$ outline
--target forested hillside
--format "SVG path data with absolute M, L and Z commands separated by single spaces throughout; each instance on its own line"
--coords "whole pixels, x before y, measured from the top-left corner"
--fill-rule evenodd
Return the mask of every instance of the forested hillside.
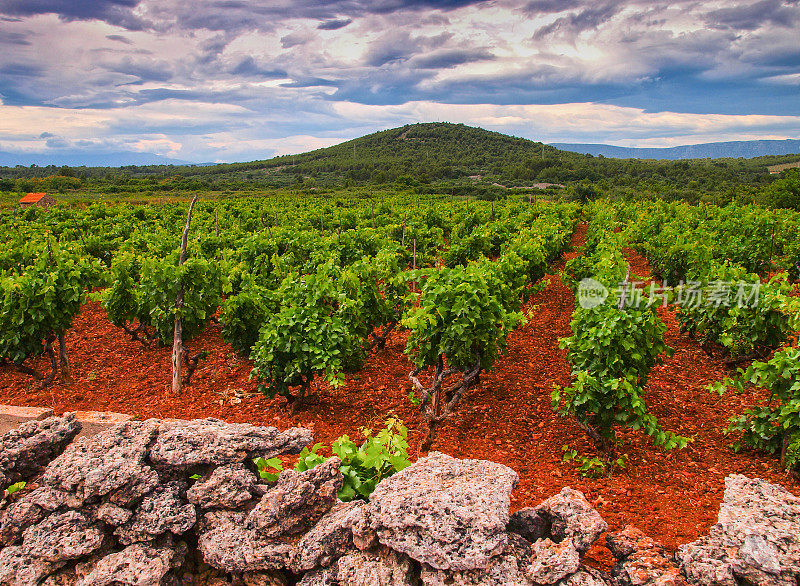
M 28 167 L 0 168 L 0 191 L 10 192 L 87 190 L 93 192 L 151 194 L 186 190 L 234 191 L 292 187 L 318 190 L 363 185 L 395 185 L 411 188 L 420 193 L 437 193 L 495 199 L 502 198 L 508 188 L 524 188 L 547 182 L 565 187 L 568 195 L 582 202 L 603 195 L 626 198 L 648 196 L 671 200 L 706 201 L 722 203 L 735 199 L 745 202 L 757 200 L 761 190 L 777 178 L 769 174 L 767 166 L 786 162 L 786 157 L 774 156 L 751 159 L 644 160 L 608 158 L 562 151 L 541 143 L 459 124 L 430 123 L 409 125 L 372 134 L 323 149 L 261 161 L 201 166 L 135 166 L 116 168 L 88 167 Z

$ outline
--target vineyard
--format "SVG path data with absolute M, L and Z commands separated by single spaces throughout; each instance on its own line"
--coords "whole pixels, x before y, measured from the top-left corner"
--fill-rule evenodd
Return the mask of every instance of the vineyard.
M 110 204 L 0 212 L 5 247 L 0 252 L 0 401 L 13 404 L 121 411 L 141 417 L 218 417 L 231 421 L 309 426 L 326 443 L 397 416 L 408 428 L 409 454 L 415 457 L 435 448 L 458 457 L 487 458 L 513 466 L 522 476 L 514 506 L 537 502 L 565 483 L 584 491 L 612 524 L 624 525 L 624 514 L 656 511 L 647 530 L 669 545 L 695 538 L 714 521 L 721 477 L 734 471 L 778 480 L 796 492 L 800 485 L 791 475 L 800 468 L 800 355 L 796 346 L 800 309 L 796 286 L 800 271 L 800 212 L 748 206 L 652 202 L 587 204 L 513 196 L 491 201 L 356 189 L 314 196 L 273 195 L 150 205 Z M 601 303 L 583 304 L 587 280 L 605 294 Z

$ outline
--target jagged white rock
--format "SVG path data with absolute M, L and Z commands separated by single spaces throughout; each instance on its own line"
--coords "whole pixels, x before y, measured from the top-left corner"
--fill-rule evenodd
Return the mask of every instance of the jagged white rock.
M 779 486 L 760 479 L 750 479 L 741 475 L 730 475 L 725 480 L 726 486 L 717 524 L 712 527 L 709 534 L 692 543 L 680 546 L 677 555 L 681 568 L 691 582 L 711 586 L 735 586 L 744 582 L 753 586 L 795 586 L 800 580 L 800 498 Z
M 378 484 L 355 527 L 362 543 L 369 542 L 365 537 L 374 532 L 381 544 L 437 569 L 467 570 L 488 567 L 493 556 L 503 553 L 509 541 L 506 526 L 509 520 L 510 496 L 518 481 L 517 473 L 503 465 L 481 460 L 459 460 L 438 452 L 432 452 L 409 467 Z

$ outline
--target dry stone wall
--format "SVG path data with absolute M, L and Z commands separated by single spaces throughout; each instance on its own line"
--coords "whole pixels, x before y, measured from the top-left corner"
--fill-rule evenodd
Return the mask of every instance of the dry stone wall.
M 91 437 L 75 438 L 81 427 L 72 415 L 26 424 L 0 438 L 0 473 L 4 482 L 28 481 L 26 488 L 0 502 L 0 585 L 79 586 L 189 584 L 264 586 L 660 586 L 692 584 L 715 586 L 797 586 L 800 582 L 800 500 L 779 486 L 741 476 L 729 476 L 718 522 L 704 538 L 681 547 L 675 557 L 632 526 L 604 538 L 617 563 L 609 575 L 583 565 L 583 555 L 609 528 L 580 492 L 566 488 L 537 506 L 510 513 L 510 496 L 519 479 L 513 470 L 489 461 L 456 459 L 435 451 L 379 485 L 368 502 L 342 503 L 336 496 L 343 483 L 337 457 L 305 472 L 283 471 L 276 483 L 260 480 L 251 459 L 297 453 L 313 439 L 310 431 L 297 428 L 282 431 L 209 419 L 183 422 L 152 420 L 127 422 Z

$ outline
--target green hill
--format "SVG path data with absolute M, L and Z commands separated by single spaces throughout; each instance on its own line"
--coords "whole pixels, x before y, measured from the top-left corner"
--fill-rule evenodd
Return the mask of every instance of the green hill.
M 563 157 L 575 160 L 585 159 L 583 155 L 564 152 L 537 142 L 459 124 L 441 123 L 426 123 L 409 125 L 372 134 L 329 147 L 297 155 L 287 155 L 264 161 L 216 165 L 197 169 L 199 175 L 224 175 L 246 171 L 291 172 L 296 175 L 306 175 L 322 178 L 333 176 L 361 181 L 370 180 L 394 180 L 403 176 L 426 179 L 451 179 L 472 175 L 498 174 L 509 165 L 528 165 L 539 170 Z
M 440 186 L 444 188 L 477 183 L 522 187 L 536 183 L 589 184 L 604 190 L 616 188 L 663 192 L 689 189 L 705 191 L 727 189 L 733 186 L 760 186 L 770 181 L 767 165 L 784 162 L 782 157 L 762 157 L 755 159 L 704 159 L 675 161 L 663 160 L 615 159 L 564 151 L 545 144 L 461 124 L 443 123 L 420 123 L 375 133 L 333 146 L 301 154 L 277 157 L 270 160 L 189 168 L 183 172 L 188 177 L 256 182 L 274 186 L 285 186 L 310 178 L 319 186 L 372 183 L 381 184 L 397 182 L 415 186 Z
M 583 198 L 602 193 L 623 197 L 645 194 L 670 199 L 728 198 L 754 193 L 776 177 L 769 175 L 767 166 L 787 162 L 786 157 L 732 158 L 726 159 L 664 160 L 615 159 L 565 151 L 537 142 L 460 124 L 442 123 L 420 123 L 378 132 L 333 146 L 305 153 L 252 162 L 198 166 L 151 165 L 114 168 L 80 167 L 67 169 L 88 188 L 111 193 L 190 190 L 233 191 L 287 187 L 338 188 L 359 185 L 402 185 L 421 191 L 499 197 L 505 188 L 531 186 L 537 183 L 563 184 Z M 45 184 L 36 185 L 34 179 L 65 174 L 59 167 L 0 168 L 0 189 L 20 191 L 50 188 Z

